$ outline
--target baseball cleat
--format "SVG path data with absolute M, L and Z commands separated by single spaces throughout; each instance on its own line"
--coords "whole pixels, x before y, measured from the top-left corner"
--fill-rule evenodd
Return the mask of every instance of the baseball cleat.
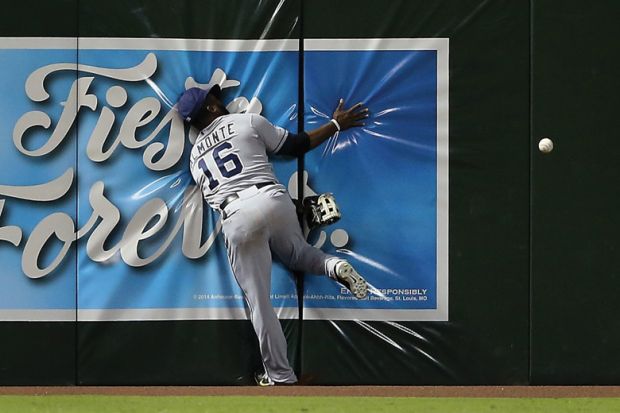
M 275 382 L 268 376 L 266 372 L 257 372 L 254 374 L 254 378 L 258 386 L 265 387 L 274 386 Z
M 368 293 L 368 288 L 367 283 L 363 277 L 346 261 L 341 261 L 336 264 L 335 271 L 336 279 L 348 288 L 357 299 L 362 299 L 366 297 Z
M 275 386 L 290 386 L 295 385 L 298 383 L 296 382 L 289 383 L 287 382 L 277 382 L 273 380 L 264 372 L 262 373 L 258 372 L 253 375 L 258 386 L 264 387 Z

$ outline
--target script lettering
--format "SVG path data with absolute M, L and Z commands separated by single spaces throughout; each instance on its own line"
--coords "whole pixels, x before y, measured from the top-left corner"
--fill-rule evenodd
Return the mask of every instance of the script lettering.
M 82 114 L 95 112 L 97 118 L 83 143 L 87 159 L 97 163 L 107 162 L 121 146 L 132 151 L 143 148 L 142 160 L 145 167 L 153 171 L 164 171 L 175 167 L 183 156 L 186 139 L 191 145 L 198 133 L 192 129 L 187 136 L 185 125 L 170 101 L 151 79 L 157 69 L 157 59 L 154 53 L 149 53 L 135 66 L 124 68 L 109 68 L 70 63 L 56 63 L 44 66 L 31 73 L 25 84 L 26 95 L 33 102 L 44 102 L 52 99 L 63 107 L 57 120 L 53 120 L 49 113 L 34 109 L 22 115 L 14 125 L 12 137 L 14 146 L 21 154 L 31 157 L 41 157 L 63 149 L 63 144 L 77 125 Z M 182 254 L 192 260 L 205 255 L 213 245 L 221 229 L 221 220 L 216 221 L 205 240 L 203 216 L 205 205 L 197 186 L 179 187 L 183 190 L 181 206 L 170 210 L 165 200 L 156 197 L 146 201 L 128 221 L 120 241 L 108 246 L 110 238 L 121 222 L 122 212 L 105 194 L 105 182 L 97 181 L 90 187 L 88 201 L 92 209 L 91 215 L 81 228 L 77 229 L 72 217 L 67 212 L 54 212 L 40 220 L 26 238 L 20 226 L 0 225 L 0 240 L 19 247 L 25 237 L 22 255 L 22 271 L 28 278 L 35 279 L 46 277 L 59 267 L 77 240 L 87 236 L 86 254 L 94 262 L 107 263 L 119 256 L 127 265 L 137 267 L 146 266 L 162 256 L 182 229 Z M 35 202 L 53 202 L 70 195 L 74 182 L 74 168 L 67 168 L 63 174 L 44 183 L 29 185 L 12 185 L 0 184 L 0 196 Z M 74 80 L 65 95 L 51 96 L 45 84 L 54 79 L 49 75 L 63 71 L 73 71 L 87 75 Z M 227 106 L 231 113 L 250 112 L 259 114 L 263 106 L 257 98 L 238 97 Z M 236 87 L 239 81 L 229 79 L 222 69 L 216 69 L 208 84 L 199 84 L 190 77 L 186 81 L 186 87 L 205 87 L 209 84 L 219 84 L 221 88 Z M 136 101 L 129 99 L 127 83 L 143 82 L 152 88 L 157 96 L 142 97 Z M 96 94 L 99 76 L 125 84 L 107 86 L 105 98 L 100 101 Z M 229 125 L 223 125 L 210 137 L 214 142 L 229 138 L 236 133 Z M 141 256 L 140 244 L 149 239 L 161 239 L 161 244 L 148 256 Z M 48 133 L 36 149 L 27 143 L 30 136 L 36 135 L 38 140 L 40 133 Z M 5 199 L 0 199 L 0 218 L 8 206 Z M 48 249 L 59 245 L 53 256 L 48 260 Z M 172 226 L 166 224 L 173 216 L 176 220 Z M 160 234 L 166 226 L 170 228 L 167 234 Z M 80 123 L 80 134 L 87 127 Z M 169 107 L 162 110 L 162 101 Z M 132 102 L 132 107 L 125 108 L 128 102 Z M 122 109 L 126 115 L 119 114 Z

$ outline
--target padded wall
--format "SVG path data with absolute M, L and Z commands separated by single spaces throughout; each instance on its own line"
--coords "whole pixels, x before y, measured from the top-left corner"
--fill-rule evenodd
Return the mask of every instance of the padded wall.
M 311 129 L 328 120 L 339 98 L 366 104 L 372 114 L 366 126 L 339 134 L 303 158 L 275 160 L 276 174 L 292 193 L 334 192 L 344 216 L 337 224 L 310 233 L 309 240 L 329 252 L 349 259 L 373 284 L 370 299 L 355 302 L 346 291 L 324 278 L 292 273 L 275 263 L 273 298 L 289 343 L 289 358 L 304 384 L 433 384 L 618 384 L 617 286 L 618 174 L 616 155 L 618 57 L 613 52 L 620 10 L 615 2 L 464 0 L 371 2 L 367 0 L 169 1 L 28 1 L 4 2 L 0 23 L 0 173 L 0 384 L 83 385 L 249 385 L 261 364 L 257 342 L 219 237 L 205 249 L 208 235 L 216 232 L 218 215 L 204 208 L 159 252 L 187 204 L 195 210 L 202 199 L 190 196 L 191 182 L 183 165 L 193 133 L 177 125 L 178 140 L 168 124 L 157 133 L 150 148 L 139 139 L 150 139 L 149 120 L 164 118 L 188 82 L 227 84 L 225 98 L 239 110 L 257 111 L 289 130 Z M 158 235 L 142 241 L 132 264 L 119 245 L 132 242 L 123 230 L 148 200 L 167 206 L 170 218 Z M 140 103 L 158 106 L 134 121 L 136 142 L 111 146 L 131 108 Z M 80 104 L 57 149 L 36 153 L 59 123 L 63 111 L 72 119 L 72 98 Z M 30 240 L 56 225 L 60 239 L 39 247 Z M 62 63 L 62 68 L 27 84 L 27 77 L 43 66 Z M 551 137 L 556 146 L 549 155 L 537 151 L 540 138 Z M 101 221 L 110 222 L 118 206 L 119 226 L 104 234 Z M 100 156 L 93 149 L 93 140 L 109 126 Z M 117 78 L 128 67 L 139 67 L 137 81 Z M 94 204 L 109 214 L 90 222 Z M 139 257 L 162 253 L 150 265 L 141 265 Z M 51 117 L 49 129 L 40 122 L 40 110 Z M 86 89 L 69 89 L 78 76 Z M 182 233 L 200 227 L 198 239 Z M 175 154 L 180 160 L 157 169 Z M 49 227 L 38 223 L 54 218 Z
M 529 238 L 529 153 L 528 149 L 529 101 L 529 8 L 527 3 L 504 1 L 457 1 L 423 2 L 395 1 L 388 4 L 368 1 L 314 1 L 303 3 L 303 39 L 341 38 L 450 38 L 449 81 L 449 322 L 396 322 L 304 321 L 302 348 L 302 373 L 309 384 L 522 384 L 528 382 L 529 328 L 528 272 Z M 351 66 L 352 79 L 336 71 L 339 92 L 355 95 L 358 80 L 364 83 L 364 72 L 372 77 L 373 61 L 362 68 Z M 419 164 L 412 161 L 409 167 L 394 167 L 386 161 L 388 172 L 381 185 L 399 185 L 403 178 L 412 182 Z M 354 178 L 358 209 L 374 201 L 372 191 L 365 192 L 365 182 Z M 372 134 L 358 138 L 356 151 L 372 150 Z M 384 219 L 393 226 L 402 224 L 391 222 L 389 209 L 373 216 L 377 226 Z M 385 92 L 399 94 L 398 78 L 385 83 Z M 351 170 L 381 168 L 381 159 L 375 164 L 349 165 Z M 375 284 L 389 283 L 389 278 L 373 271 Z M 385 97 L 382 90 L 370 97 L 369 106 Z M 412 277 L 416 268 L 412 265 L 397 276 Z M 355 244 L 364 244 L 364 231 L 360 231 Z M 381 122 L 398 122 L 398 118 L 386 116 Z M 306 77 L 317 68 L 306 65 Z M 330 175 L 316 177 L 317 181 L 330 180 Z M 392 239 L 391 246 L 398 248 L 400 239 Z M 383 125 L 377 125 L 377 134 L 388 128 Z M 416 72 L 410 69 L 410 81 L 415 79 Z M 417 153 L 422 155 L 427 148 L 417 147 Z M 401 207 L 406 208 L 399 199 L 392 199 Z M 406 139 L 414 135 L 405 133 L 399 138 Z M 347 368 L 332 368 L 344 363 Z
M 67 151 L 60 155 L 30 157 L 18 152 L 12 141 L 13 127 L 28 107 L 24 86 L 28 73 L 38 67 L 40 51 L 24 54 L 17 50 L 2 47 L 0 51 L 0 70 L 4 76 L 0 88 L 1 137 L 0 146 L 0 183 L 3 187 L 0 199 L 0 239 L 0 321 L 0 385 L 22 384 L 26 385 L 43 384 L 55 385 L 74 384 L 76 377 L 76 279 L 75 246 L 68 248 L 65 261 L 52 278 L 44 279 L 27 278 L 22 271 L 22 254 L 28 235 L 40 221 L 53 211 L 64 213 L 75 220 L 75 187 L 69 183 L 64 194 L 56 194 L 51 201 L 34 201 L 6 196 L 7 186 L 39 185 L 60 176 L 75 164 L 76 133 L 74 129 L 70 131 Z M 3 12 L 0 16 L 0 38 L 29 37 L 64 38 L 71 48 L 55 53 L 56 58 L 76 61 L 77 11 L 77 0 L 59 0 L 40 2 L 39 1 L 2 2 Z M 60 243 L 51 243 L 48 253 L 41 254 L 40 266 L 48 265 L 60 248 Z M 42 133 L 28 135 L 23 141 L 25 148 L 32 149 L 43 142 Z M 67 87 L 75 80 L 75 73 L 65 73 L 56 80 L 60 86 Z M 8 233 L 6 227 L 22 227 L 22 233 L 10 243 L 6 241 Z M 59 115 L 61 107 L 56 100 L 53 106 L 48 103 L 55 116 Z
M 536 0 L 533 7 L 532 124 L 532 296 L 531 352 L 532 382 L 536 384 L 616 384 L 620 381 L 619 358 L 618 302 L 616 296 L 620 286 L 618 244 L 620 196 L 615 188 L 620 180 L 618 157 L 618 86 L 617 75 L 620 59 L 611 46 L 620 33 L 616 21 L 620 14 L 620 5 L 614 1 L 598 1 L 588 5 L 578 1 L 557 2 Z M 554 150 L 547 155 L 537 151 L 538 140 L 549 136 L 554 142 Z
M 210 290 L 210 283 L 221 283 L 225 290 L 234 288 L 221 237 L 205 255 L 196 260 L 189 260 L 180 254 L 181 247 L 178 236 L 166 256 L 139 272 L 117 268 L 106 274 L 99 271 L 87 256 L 80 260 L 80 314 L 88 314 L 89 308 L 127 308 L 134 305 L 134 298 L 143 297 L 144 306 L 155 319 L 136 321 L 81 321 L 78 325 L 78 384 L 188 384 L 205 385 L 253 384 L 253 373 L 261 368 L 256 338 L 245 314 L 221 309 L 219 315 L 204 315 L 184 295 L 194 295 L 193 303 L 216 294 Z M 155 51 L 163 39 L 231 39 L 235 41 L 246 39 L 290 39 L 297 48 L 298 29 L 297 22 L 298 2 L 194 1 L 180 3 L 164 1 L 114 1 L 110 2 L 80 1 L 80 35 L 85 49 L 87 38 L 153 38 Z M 216 68 L 222 68 L 228 80 L 235 79 L 241 86 L 223 90 L 226 103 L 239 95 L 254 93 L 263 101 L 263 114 L 286 127 L 296 129 L 297 121 L 281 118 L 269 96 L 259 92 L 263 87 L 278 93 L 275 87 L 293 85 L 286 109 L 297 101 L 298 69 L 295 50 L 284 57 L 253 58 L 250 52 L 222 53 L 197 49 L 192 52 L 157 50 L 158 67 L 154 79 L 160 89 L 173 100 L 181 93 L 185 76 L 192 76 L 198 83 L 207 83 Z M 106 166 L 97 165 L 84 173 L 90 178 L 84 184 L 85 197 L 94 180 L 105 179 L 108 195 L 122 201 L 124 187 L 131 186 L 132 179 L 121 176 L 114 182 L 111 178 L 116 167 L 112 163 L 108 173 L 96 174 Z M 295 300 L 283 324 L 289 345 L 291 362 L 297 366 L 298 331 L 297 304 Z M 185 165 L 189 145 L 185 145 L 182 162 L 163 174 L 157 173 L 138 184 L 137 194 L 146 181 L 186 180 Z M 178 190 L 165 188 L 156 193 L 177 211 L 181 204 Z M 84 49 L 80 58 L 107 63 L 114 60 L 115 52 L 102 56 Z M 168 305 L 166 296 L 172 298 L 172 307 L 182 307 L 176 311 L 187 314 L 158 316 L 157 307 Z M 296 292 L 292 276 L 280 271 L 274 274 L 274 279 L 287 279 L 286 291 Z M 204 219 L 212 233 L 217 216 L 205 205 Z M 277 166 L 286 180 L 295 168 L 295 161 Z M 108 283 L 118 285 L 109 290 L 100 285 L 101 277 L 108 277 Z M 116 160 L 142 166 L 141 154 L 132 160 Z M 275 65 L 290 80 L 275 77 Z M 159 290 L 163 299 L 160 305 L 154 297 Z M 128 205 L 120 208 L 125 212 L 134 207 Z M 126 298 L 117 305 L 118 295 Z M 147 89 L 146 96 L 153 96 L 153 91 Z M 202 243 L 209 234 L 203 233 Z M 195 290 L 186 289 L 193 283 Z M 135 291 L 122 294 L 128 288 Z M 104 301 L 97 296 L 103 292 Z M 236 301 L 243 303 L 240 294 Z

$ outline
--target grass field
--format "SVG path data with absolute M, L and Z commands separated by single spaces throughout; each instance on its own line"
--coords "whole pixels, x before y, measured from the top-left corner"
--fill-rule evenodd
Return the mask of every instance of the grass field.
M 134 413 L 150 412 L 165 413 L 238 413 L 242 412 L 255 413 L 287 413 L 292 412 L 315 413 L 359 413 L 363 412 L 418 413 L 497 413 L 504 412 L 525 413 L 534 412 L 555 413 L 616 412 L 620 411 L 620 398 L 563 398 L 559 399 L 537 398 L 403 398 L 381 397 L 295 397 L 235 396 L 178 397 L 174 396 L 99 396 L 82 395 L 78 396 L 0 396 L 0 413 Z

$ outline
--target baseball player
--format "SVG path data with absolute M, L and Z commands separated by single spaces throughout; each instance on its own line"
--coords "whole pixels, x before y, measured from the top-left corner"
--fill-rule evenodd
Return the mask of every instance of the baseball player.
M 295 207 L 284 186 L 278 182 L 268 158 L 271 154 L 297 156 L 317 147 L 336 132 L 363 125 L 362 121 L 368 117 L 368 110 L 359 103 L 347 110 L 343 110 L 344 102 L 341 98 L 331 121 L 314 130 L 297 135 L 274 125 L 258 114 L 230 114 L 222 102 L 220 87 L 216 85 L 206 89 L 192 87 L 184 92 L 177 103 L 177 110 L 184 120 L 197 128 L 200 132 L 191 151 L 190 170 L 207 203 L 221 214 L 223 234 L 232 271 L 245 297 L 253 326 L 258 338 L 264 370 L 254 376 L 260 386 L 297 383 L 297 377 L 288 363 L 286 340 L 270 299 L 272 252 L 291 270 L 317 274 L 324 274 L 346 286 L 357 299 L 367 297 L 367 283 L 347 261 L 327 254 L 307 243 L 299 226 Z

